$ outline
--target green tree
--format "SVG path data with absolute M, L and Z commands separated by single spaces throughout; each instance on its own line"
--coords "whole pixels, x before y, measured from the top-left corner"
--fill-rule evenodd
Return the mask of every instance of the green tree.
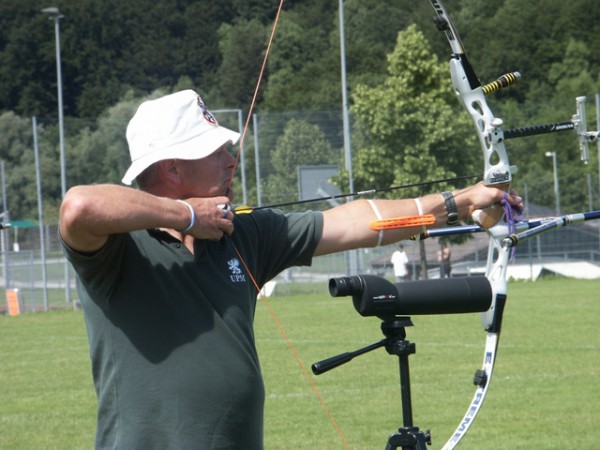
M 355 88 L 353 112 L 364 146 L 357 150 L 354 180 L 358 189 L 406 184 L 473 173 L 481 158 L 468 115 L 459 108 L 452 89 L 446 64 L 441 64 L 431 52 L 423 36 L 415 26 L 410 26 L 399 34 L 396 49 L 388 57 L 388 76 L 380 85 L 372 87 L 360 85 Z M 392 192 L 389 196 L 407 195 L 405 191 L 400 194 Z
M 282 15 L 269 61 L 269 79 L 265 94 L 265 107 L 278 110 L 295 109 L 321 109 L 340 108 L 342 100 L 341 93 L 340 44 L 339 13 L 337 4 L 323 3 L 312 7 L 308 5 L 298 6 Z M 357 83 L 371 84 L 385 77 L 385 55 L 392 50 L 397 31 L 408 25 L 414 16 L 415 4 L 404 0 L 385 2 L 376 0 L 345 0 L 344 5 L 344 24 L 346 59 L 346 72 L 350 92 Z
M 341 93 L 339 87 L 339 45 L 332 48 L 327 38 L 332 25 L 331 16 L 326 15 L 319 21 L 309 22 L 306 17 L 294 12 L 285 12 L 282 16 L 268 62 L 268 83 L 265 87 L 264 107 L 273 110 L 298 110 L 330 108 L 332 104 L 336 106 L 340 104 Z
M 257 20 L 240 21 L 233 25 L 224 23 L 219 30 L 219 47 L 222 54 L 222 63 L 218 70 L 219 83 L 217 90 L 219 99 L 218 103 L 232 107 L 239 107 L 247 111 L 250 107 L 258 80 L 263 59 L 262 55 L 265 50 L 266 42 L 266 28 Z M 258 97 L 259 102 L 262 97 Z
M 59 5 L 64 18 L 60 20 L 64 110 L 67 116 L 94 117 L 113 104 L 131 88 L 144 94 L 161 87 L 172 86 L 182 76 L 189 75 L 197 85 L 208 86 L 216 81 L 216 73 L 221 61 L 217 31 L 221 23 L 231 23 L 237 15 L 231 1 L 161 0 L 153 2 L 134 0 L 125 2 L 114 0 L 82 0 Z M 56 69 L 54 27 L 47 15 L 41 13 L 42 5 L 38 3 L 9 0 L 0 2 L 0 110 L 12 110 L 23 115 L 48 115 L 56 113 Z
M 127 94 L 114 106 L 108 109 L 101 115 L 93 126 L 83 128 L 69 143 L 67 150 L 72 167 L 69 185 L 112 182 L 119 184 L 130 163 L 128 146 L 125 137 L 126 127 L 137 108 L 143 101 L 165 95 L 165 91 L 158 90 L 143 98 L 135 97 L 131 91 Z
M 357 189 L 401 185 L 474 173 L 474 165 L 481 160 L 479 144 L 472 139 L 473 132 L 468 115 L 458 113 L 456 99 L 451 96 L 453 91 L 445 64 L 441 64 L 431 50 L 423 35 L 414 24 L 399 33 L 396 48 L 388 57 L 388 76 L 380 85 L 372 87 L 360 85 L 355 88 L 353 109 L 359 129 L 363 134 L 361 141 L 364 146 L 359 148 L 354 167 L 354 179 Z M 400 192 L 390 191 L 388 197 L 419 195 L 424 191 L 404 190 Z M 426 277 L 426 258 L 424 246 L 421 241 L 421 276 Z M 438 184 L 433 189 L 438 191 L 451 186 Z
M 32 120 L 19 117 L 10 111 L 0 115 L 0 159 L 5 162 L 6 187 L 8 209 L 13 220 L 37 220 L 37 190 Z M 56 218 L 60 196 L 60 186 L 58 150 L 45 139 L 45 129 L 44 125 L 38 125 L 38 135 L 42 184 L 41 188 L 44 199 L 44 207 L 50 223 Z
M 571 131 L 563 133 L 532 137 L 507 142 L 507 146 L 512 156 L 511 161 L 519 166 L 519 175 L 513 185 L 522 193 L 527 183 L 529 195 L 533 202 L 548 206 L 554 206 L 554 197 L 552 185 L 552 164 L 545 155 L 547 151 L 555 151 L 557 155 L 559 174 L 561 182 L 561 205 L 564 212 L 574 212 L 587 209 L 589 201 L 588 182 L 588 175 L 596 177 L 595 164 L 584 165 L 580 160 L 581 156 L 577 135 Z M 583 96 L 593 97 L 600 87 L 598 81 L 590 71 L 590 51 L 583 42 L 571 39 L 567 45 L 563 59 L 550 65 L 545 82 L 536 83 L 530 90 L 529 101 L 517 108 L 502 106 L 501 111 L 514 125 L 516 117 L 522 122 L 517 126 L 562 122 L 568 122 L 576 112 L 576 97 Z M 587 101 L 587 109 L 588 122 L 594 115 L 593 102 Z M 598 186 L 595 181 L 591 187 Z M 530 123 L 523 123 L 526 119 Z
M 402 0 L 395 0 L 383 2 L 379 0 L 344 0 L 344 18 L 346 45 L 346 62 L 350 86 L 361 84 L 371 85 L 379 82 L 386 76 L 386 55 L 392 52 L 395 44 L 398 32 L 414 22 L 415 18 L 431 19 L 431 6 L 425 2 L 418 2 Z M 336 27 L 331 33 L 329 41 L 332 48 L 339 46 L 339 24 L 336 20 Z M 429 9 L 424 10 L 427 14 L 421 14 L 423 5 Z M 335 51 L 335 57 L 339 59 L 339 54 Z
M 303 166 L 312 166 L 324 164 L 331 164 L 332 149 L 324 134 L 318 125 L 311 124 L 303 120 L 292 119 L 288 122 L 271 155 L 274 171 L 266 181 L 264 191 L 267 198 L 274 203 L 298 200 L 298 167 Z M 294 209 L 305 210 L 304 206 Z

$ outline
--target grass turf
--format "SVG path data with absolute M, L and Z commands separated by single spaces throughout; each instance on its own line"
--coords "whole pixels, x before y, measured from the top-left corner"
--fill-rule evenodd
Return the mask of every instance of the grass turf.
M 511 283 L 496 368 L 486 402 L 459 449 L 576 448 L 595 448 L 600 440 L 600 351 L 598 282 L 551 278 L 532 283 Z M 265 418 L 265 448 L 270 449 L 344 449 L 343 438 L 351 449 L 384 449 L 389 435 L 402 425 L 398 360 L 380 348 L 320 376 L 309 375 L 344 438 L 340 437 L 274 322 L 266 305 L 259 300 L 256 317 L 256 335 L 267 391 Z M 96 402 L 91 377 L 85 329 L 81 311 L 68 310 L 25 314 L 18 317 L 0 316 L 0 449 L 61 449 L 92 448 Z M 478 314 L 449 316 L 413 316 L 414 327 L 407 328 L 407 339 L 416 344 L 416 354 L 410 356 L 410 368 L 414 423 L 422 429 L 431 429 L 434 450 L 441 447 L 461 419 L 473 395 L 472 374 L 481 365 L 484 337 Z M 274 296 L 268 302 L 308 372 L 313 362 L 376 342 L 383 338 L 378 318 L 363 318 L 354 311 L 350 298 L 330 298 L 324 285 L 322 294 Z

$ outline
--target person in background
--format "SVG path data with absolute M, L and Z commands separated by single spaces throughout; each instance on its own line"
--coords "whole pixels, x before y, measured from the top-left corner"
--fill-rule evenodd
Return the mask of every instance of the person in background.
M 440 250 L 438 250 L 437 255 L 437 260 L 440 265 L 440 278 L 451 277 L 451 251 L 447 242 L 444 242 L 441 246 Z
M 402 282 L 408 280 L 408 264 L 409 260 L 402 244 L 398 244 L 398 249 L 394 251 L 391 257 L 391 262 L 393 266 L 394 275 L 397 282 Z
M 287 268 L 297 265 L 310 265 L 313 257 L 352 249 L 392 244 L 422 231 L 420 227 L 376 232 L 368 224 L 379 217 L 413 216 L 422 213 L 435 215 L 434 227 L 446 226 L 448 211 L 442 194 L 433 194 L 414 199 L 352 201 L 323 212 L 286 213 L 268 208 L 245 214 L 235 214 L 228 206 L 234 199 L 231 181 L 236 160 L 229 150 L 240 135 L 219 125 L 197 92 L 186 90 L 142 103 L 128 125 L 126 134 L 132 163 L 121 181 L 126 185 L 100 184 L 70 187 L 60 208 L 59 231 L 65 254 L 75 270 L 89 341 L 93 379 L 98 398 L 96 447 L 127 449 L 263 449 L 263 414 L 265 393 L 253 328 L 257 290 Z M 452 192 L 459 218 L 466 219 L 475 211 L 500 202 L 505 194 L 501 189 L 478 184 Z M 521 198 L 511 194 L 509 203 L 522 209 Z M 128 186 L 135 180 L 139 188 Z

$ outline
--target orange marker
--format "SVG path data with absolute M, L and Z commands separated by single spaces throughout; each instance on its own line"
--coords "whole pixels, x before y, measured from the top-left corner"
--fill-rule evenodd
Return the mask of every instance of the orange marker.
M 369 226 L 372 230 L 377 231 L 389 229 L 412 227 L 431 225 L 435 224 L 435 216 L 431 214 L 419 216 L 409 216 L 378 220 L 372 221 Z

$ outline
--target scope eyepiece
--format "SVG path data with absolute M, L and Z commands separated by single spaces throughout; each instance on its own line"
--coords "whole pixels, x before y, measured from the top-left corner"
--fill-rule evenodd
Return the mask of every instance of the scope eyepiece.
M 329 292 L 332 297 L 338 297 L 360 295 L 363 289 L 362 279 L 358 276 L 353 276 L 349 277 L 345 277 L 331 278 L 329 281 Z

